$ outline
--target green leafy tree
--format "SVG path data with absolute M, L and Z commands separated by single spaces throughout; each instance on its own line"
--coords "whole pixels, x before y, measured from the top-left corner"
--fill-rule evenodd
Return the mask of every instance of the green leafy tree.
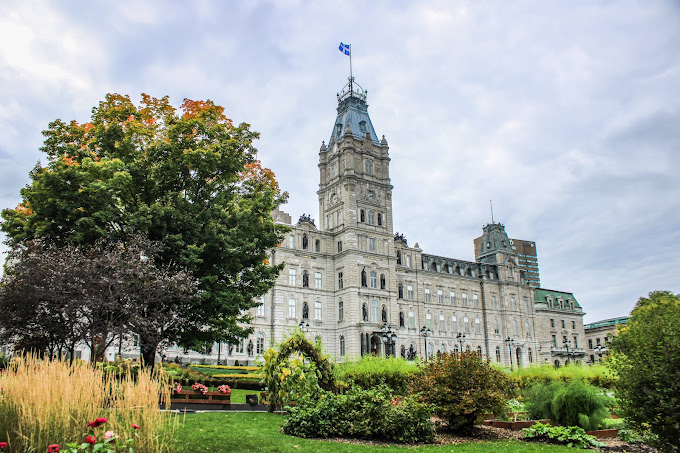
M 611 343 L 612 355 L 611 365 L 617 373 L 619 378 L 616 384 L 616 396 L 627 421 L 639 432 L 652 434 L 658 438 L 658 446 L 665 451 L 678 451 L 680 447 L 680 371 L 680 296 L 667 291 L 656 291 L 639 299 L 627 324 L 619 329 L 619 333 Z
M 422 401 L 431 405 L 438 416 L 443 419 L 450 431 L 459 432 L 469 432 L 474 426 L 478 418 L 483 414 L 493 413 L 497 415 L 507 413 L 507 403 L 512 395 L 512 383 L 504 371 L 494 368 L 489 361 L 483 359 L 477 352 L 466 352 L 459 354 L 446 353 L 439 355 L 423 364 L 421 372 L 414 381 L 414 388 Z
M 31 183 L 21 191 L 23 200 L 17 208 L 2 210 L 2 228 L 12 244 L 38 238 L 62 246 L 68 244 L 92 244 L 101 239 L 124 242 L 137 231 L 162 244 L 157 259 L 158 265 L 172 264 L 188 270 L 200 283 L 201 297 L 181 314 L 185 321 L 181 343 L 198 347 L 216 341 L 233 341 L 250 333 L 248 310 L 258 303 L 254 300 L 272 286 L 282 266 L 271 266 L 267 260 L 267 252 L 281 242 L 285 227 L 274 224 L 270 212 L 285 201 L 286 195 L 279 190 L 273 173 L 256 160 L 253 142 L 258 136 L 246 123 L 236 126 L 224 114 L 224 109 L 209 101 L 185 101 L 177 112 L 166 97 L 158 99 L 143 94 L 140 105 L 135 105 L 128 96 L 110 94 L 93 110 L 90 122 L 83 124 L 55 120 L 43 134 L 47 137 L 41 150 L 47 155 L 47 166 L 37 165 L 30 173 Z M 147 363 L 153 363 L 154 346 L 141 343 L 142 355 Z

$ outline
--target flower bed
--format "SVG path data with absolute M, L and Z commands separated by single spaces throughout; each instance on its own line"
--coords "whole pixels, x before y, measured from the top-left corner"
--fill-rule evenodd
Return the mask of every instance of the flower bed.
M 231 392 L 224 393 L 217 391 L 208 391 L 204 393 L 200 391 L 193 391 L 182 390 L 178 391 L 174 391 L 170 400 L 171 404 L 180 404 L 184 403 L 201 404 L 216 404 L 227 405 L 231 404 L 230 398 Z

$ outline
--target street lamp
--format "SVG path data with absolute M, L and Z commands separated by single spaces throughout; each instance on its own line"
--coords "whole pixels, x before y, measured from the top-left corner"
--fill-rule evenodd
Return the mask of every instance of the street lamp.
M 595 352 L 597 353 L 599 360 L 600 364 L 601 363 L 601 359 L 603 355 L 607 352 L 607 347 L 605 346 L 599 345 L 595 348 Z
M 463 344 L 465 341 L 465 334 L 460 332 L 459 332 L 456 337 L 460 345 L 460 351 L 461 355 L 463 351 Z
M 302 331 L 307 332 L 309 331 L 309 323 L 302 320 L 299 324 L 298 326 Z
M 390 354 L 395 355 L 395 347 L 397 338 L 397 334 L 391 330 L 391 326 L 386 323 L 384 323 L 381 329 L 383 333 L 382 334 L 382 338 L 386 348 L 386 356 Z
M 427 338 L 428 336 L 431 332 L 431 330 L 425 326 L 423 326 L 420 331 L 421 335 L 424 337 L 425 341 L 425 357 L 426 361 L 428 359 L 427 346 Z
M 512 348 L 514 341 L 514 339 L 511 339 L 509 336 L 505 341 L 509 348 L 509 352 L 510 366 L 512 372 L 513 370 L 513 365 L 512 352 Z
M 571 342 L 565 338 L 563 342 L 563 344 L 566 349 L 566 357 L 567 355 L 566 364 L 570 363 L 569 362 L 569 360 L 570 354 L 569 349 L 571 345 Z

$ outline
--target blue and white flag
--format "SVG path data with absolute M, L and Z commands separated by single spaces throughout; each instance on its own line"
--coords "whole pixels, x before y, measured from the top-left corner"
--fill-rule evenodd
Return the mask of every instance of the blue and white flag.
M 341 41 L 339 48 L 340 51 L 349 56 L 350 54 L 350 45 L 348 44 L 343 44 Z

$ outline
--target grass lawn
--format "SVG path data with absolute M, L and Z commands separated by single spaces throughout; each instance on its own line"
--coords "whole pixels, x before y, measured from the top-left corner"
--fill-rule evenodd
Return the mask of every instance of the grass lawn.
M 239 403 L 246 404 L 246 394 L 254 394 L 258 395 L 258 399 L 259 401 L 261 391 L 252 390 L 236 389 L 231 389 L 231 399 L 230 397 L 232 403 Z
M 397 450 L 406 452 L 429 453 L 442 453 L 446 452 L 463 453 L 476 453 L 507 452 L 512 453 L 553 452 L 574 453 L 575 449 L 559 446 L 553 446 L 515 441 L 480 442 L 475 441 L 458 445 L 392 446 L 379 447 L 305 439 L 285 435 L 280 432 L 280 426 L 284 419 L 283 416 L 266 413 L 232 412 L 215 412 L 210 413 L 179 415 L 179 428 L 176 435 L 177 440 L 176 451 L 180 453 L 209 452 L 359 452 L 385 452 Z

